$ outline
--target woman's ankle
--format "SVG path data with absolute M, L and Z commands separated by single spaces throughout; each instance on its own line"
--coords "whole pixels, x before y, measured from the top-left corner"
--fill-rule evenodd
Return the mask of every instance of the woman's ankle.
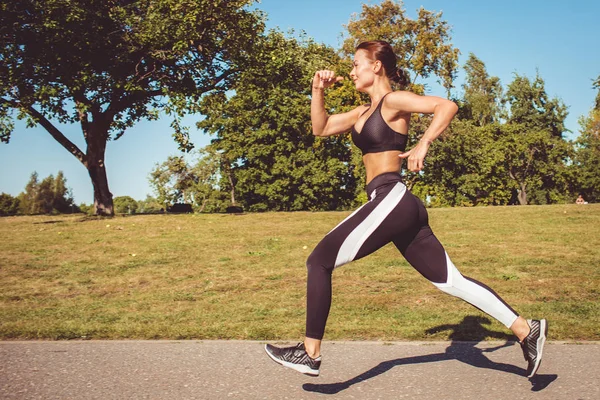
M 314 359 L 318 358 L 320 355 L 320 347 L 321 341 L 317 339 L 307 338 L 305 338 L 304 345 L 306 353 L 307 351 L 308 356 Z
M 525 319 L 523 317 L 519 316 L 511 326 L 510 328 L 512 332 L 516 335 L 520 342 L 522 342 L 529 334 L 531 329 L 530 329 L 529 325 Z

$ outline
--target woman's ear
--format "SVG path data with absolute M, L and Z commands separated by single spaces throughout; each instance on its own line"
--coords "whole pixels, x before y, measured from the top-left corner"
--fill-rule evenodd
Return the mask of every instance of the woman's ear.
M 382 64 L 380 60 L 377 60 L 373 62 L 373 70 L 376 75 L 381 69 L 382 67 Z

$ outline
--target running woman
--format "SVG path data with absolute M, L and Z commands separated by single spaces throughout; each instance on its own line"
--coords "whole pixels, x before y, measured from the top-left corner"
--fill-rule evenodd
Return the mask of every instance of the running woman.
M 331 286 L 333 269 L 371 254 L 391 241 L 414 268 L 440 290 L 464 300 L 500 321 L 517 336 L 528 364 L 526 374 L 531 378 L 539 368 L 547 332 L 547 320 L 526 320 L 517 314 L 495 293 L 485 285 L 461 275 L 428 225 L 428 214 L 421 201 L 408 191 L 399 174 L 403 160 L 407 158 L 409 171 L 420 171 L 430 145 L 447 128 L 458 109 L 454 102 L 434 96 L 420 96 L 407 91 L 392 91 L 391 81 L 404 87 L 408 81 L 405 72 L 396 66 L 396 57 L 391 46 L 383 41 L 362 42 L 356 49 L 351 76 L 358 91 L 368 93 L 372 102 L 342 114 L 328 115 L 324 105 L 324 90 L 343 79 L 330 70 L 322 70 L 315 73 L 312 85 L 311 116 L 314 135 L 323 137 L 350 132 L 355 145 L 362 151 L 366 174 L 368 202 L 351 214 L 324 237 L 308 258 L 306 336 L 304 341 L 293 347 L 280 348 L 267 344 L 265 348 L 268 355 L 279 364 L 309 375 L 318 376 L 321 362 L 321 344 L 331 304 L 332 291 Z M 434 114 L 430 125 L 415 147 L 405 153 L 411 113 Z

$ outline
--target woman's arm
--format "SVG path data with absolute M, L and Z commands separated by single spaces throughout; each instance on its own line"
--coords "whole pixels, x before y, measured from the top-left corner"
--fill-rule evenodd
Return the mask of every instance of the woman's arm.
M 313 134 L 316 136 L 329 136 L 347 132 L 354 124 L 360 114 L 360 109 L 364 107 L 359 107 L 349 112 L 332 115 L 328 115 L 324 105 L 324 89 L 344 79 L 341 77 L 336 77 L 333 71 L 324 70 L 316 72 L 313 80 L 311 106 L 311 117 Z
M 402 113 L 418 113 L 433 114 L 433 118 L 431 123 L 421 139 L 414 148 L 398 156 L 402 158 L 408 158 L 408 170 L 415 172 L 420 171 L 423 167 L 423 161 L 431 144 L 449 125 L 458 110 L 458 106 L 453 102 L 449 100 L 434 96 L 421 96 L 408 92 L 393 92 L 386 99 L 387 106 Z

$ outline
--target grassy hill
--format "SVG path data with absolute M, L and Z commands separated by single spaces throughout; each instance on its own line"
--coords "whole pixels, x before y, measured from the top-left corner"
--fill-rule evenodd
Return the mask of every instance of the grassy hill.
M 304 334 L 306 259 L 317 242 L 349 212 L 300 212 L 233 215 L 146 215 L 96 219 L 75 216 L 0 217 L 0 235 L 3 241 L 0 256 L 0 338 L 45 339 L 273 339 L 301 339 Z M 490 286 L 526 318 L 548 318 L 552 340 L 600 340 L 600 205 L 561 205 L 549 206 L 430 209 L 430 225 L 461 272 Z M 473 339 L 467 322 L 486 325 L 490 339 L 507 330 L 495 320 L 487 324 L 478 310 L 437 290 L 407 264 L 392 244 L 372 255 L 334 271 L 333 303 L 325 339 L 414 340 L 447 339 L 456 325 L 452 338 Z

